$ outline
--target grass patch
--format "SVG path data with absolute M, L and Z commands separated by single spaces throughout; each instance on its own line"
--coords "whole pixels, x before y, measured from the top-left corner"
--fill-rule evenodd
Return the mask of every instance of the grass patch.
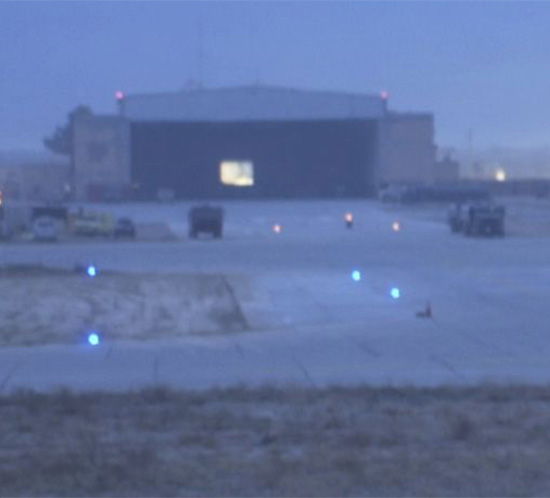
M 550 388 L 481 386 L 476 388 L 301 388 L 217 389 L 203 392 L 175 391 L 161 387 L 126 393 L 96 393 L 76 394 L 66 390 L 45 394 L 25 390 L 0 397 L 0 496 L 410 496 L 521 496 L 550 494 L 549 464 Z

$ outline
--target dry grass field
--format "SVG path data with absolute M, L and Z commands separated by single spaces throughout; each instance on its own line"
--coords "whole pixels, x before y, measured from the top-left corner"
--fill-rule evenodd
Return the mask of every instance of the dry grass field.
M 75 394 L 65 391 L 48 394 L 21 392 L 0 396 L 0 494 L 4 496 L 545 496 L 550 495 L 550 387 L 486 387 L 456 389 L 374 388 L 369 387 L 316 389 L 276 388 L 212 390 L 205 392 L 175 392 L 161 387 L 125 394 Z
M 53 343 L 77 343 L 89 330 L 96 330 L 111 340 L 130 339 L 149 339 L 184 336 L 191 334 L 229 333 L 246 329 L 246 322 L 234 297 L 231 285 L 225 276 L 196 274 L 182 275 L 139 274 L 108 272 L 100 272 L 95 278 L 69 271 L 29 265 L 0 268 L 0 345 L 14 346 Z

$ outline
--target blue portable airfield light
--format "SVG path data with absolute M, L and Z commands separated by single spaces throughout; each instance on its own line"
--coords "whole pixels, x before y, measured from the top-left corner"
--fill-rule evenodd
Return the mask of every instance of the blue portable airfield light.
M 91 346 L 95 346 L 99 345 L 100 341 L 100 338 L 97 332 L 92 332 L 88 334 L 88 339 L 87 337 L 88 342 Z
M 401 295 L 399 288 L 395 287 L 393 287 L 390 292 L 391 297 L 394 299 L 399 299 Z

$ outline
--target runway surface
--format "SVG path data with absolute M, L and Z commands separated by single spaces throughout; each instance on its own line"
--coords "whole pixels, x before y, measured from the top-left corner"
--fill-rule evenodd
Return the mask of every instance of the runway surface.
M 179 237 L 177 241 L 121 243 L 105 241 L 51 245 L 9 244 L 0 245 L 0 264 L 30 263 L 71 269 L 77 263 L 94 263 L 99 269 L 147 273 L 220 273 L 228 277 L 247 321 L 248 332 L 146 342 L 115 342 L 106 335 L 98 347 L 81 344 L 0 349 L 0 390 L 28 387 L 43 390 L 64 386 L 81 390 L 137 388 L 146 385 L 160 384 L 196 389 L 237 384 L 292 383 L 323 386 L 330 384 L 419 385 L 466 384 L 485 382 L 544 383 L 550 381 L 550 237 L 543 227 L 550 226 L 550 208 L 545 204 L 523 204 L 510 214 L 515 224 L 505 239 L 470 239 L 449 232 L 440 210 L 385 206 L 373 201 L 224 202 L 227 215 L 225 237 L 221 240 L 188 240 L 186 215 L 189 204 L 107 206 L 121 215 L 129 215 L 139 222 L 166 222 Z M 345 230 L 344 213 L 354 213 L 354 230 Z M 430 319 L 416 317 L 430 302 L 434 316 Z M 524 230 L 535 213 L 537 229 Z M 283 227 L 279 234 L 271 229 L 276 223 Z M 396 220 L 401 225 L 398 233 L 391 228 Z M 361 272 L 358 282 L 351 277 L 354 271 Z

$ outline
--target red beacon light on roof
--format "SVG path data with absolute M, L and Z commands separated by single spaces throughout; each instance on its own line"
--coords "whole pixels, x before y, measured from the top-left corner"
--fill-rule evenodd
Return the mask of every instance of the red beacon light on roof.
M 124 93 L 121 91 L 119 90 L 115 92 L 115 97 L 117 101 L 120 101 L 124 99 Z

